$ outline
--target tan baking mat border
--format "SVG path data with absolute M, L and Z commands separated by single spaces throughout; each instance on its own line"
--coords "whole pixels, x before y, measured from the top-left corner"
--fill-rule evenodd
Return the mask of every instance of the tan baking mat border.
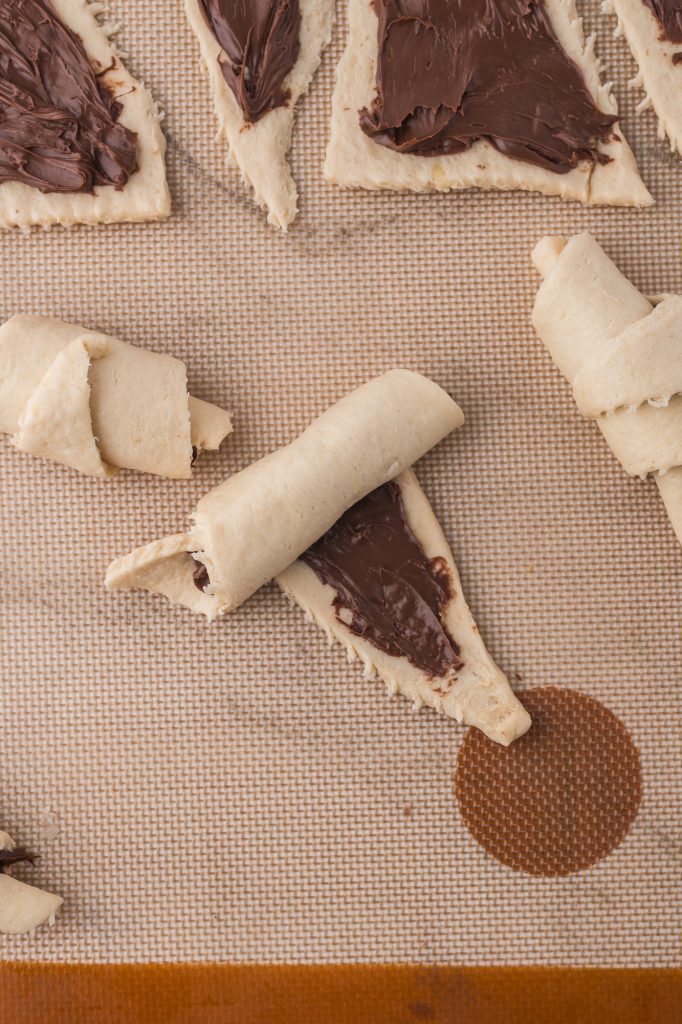
M 679 1024 L 682 1001 L 682 970 L 527 967 L 489 968 L 451 966 L 429 967 L 414 965 L 311 965 L 303 966 L 248 964 L 167 965 L 82 965 L 17 963 L 0 965 L 0 1011 L 3 1019 L 16 1024 L 227 1024 L 408 1024 L 423 1021 L 446 1024 L 603 1024 L 608 1020 L 626 1024 Z

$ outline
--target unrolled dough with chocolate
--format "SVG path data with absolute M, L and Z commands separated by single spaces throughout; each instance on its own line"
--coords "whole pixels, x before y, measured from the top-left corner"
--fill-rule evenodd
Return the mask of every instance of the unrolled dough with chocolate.
M 557 173 L 565 173 L 583 161 L 606 163 L 610 159 L 598 146 L 613 136 L 617 115 L 599 110 L 580 70 L 559 44 L 541 0 L 374 0 L 379 19 L 376 96 L 370 107 L 359 114 L 363 130 L 376 142 L 401 152 L 432 156 L 464 152 L 478 139 L 484 139 L 506 156 L 520 159 Z

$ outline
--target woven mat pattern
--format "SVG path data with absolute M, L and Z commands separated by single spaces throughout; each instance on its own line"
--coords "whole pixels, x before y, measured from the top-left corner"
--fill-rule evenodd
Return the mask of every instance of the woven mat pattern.
M 301 215 L 286 238 L 273 231 L 251 204 L 217 144 L 208 90 L 179 1 L 154 4 L 115 0 L 129 62 L 166 110 L 174 217 L 166 224 L 5 235 L 0 250 L 0 312 L 53 314 L 186 359 L 193 394 L 234 409 L 236 432 L 218 455 L 201 458 L 191 484 L 127 474 L 104 484 L 17 453 L 0 438 L 0 816 L 5 828 L 43 854 L 29 878 L 66 896 L 57 928 L 0 942 L 3 957 L 66 960 L 249 960 L 678 965 L 682 935 L 682 762 L 680 633 L 682 558 L 653 484 L 628 481 L 594 427 L 580 419 L 568 390 L 530 329 L 529 313 L 537 283 L 528 255 L 538 236 L 589 228 L 639 287 L 652 292 L 682 290 L 679 231 L 682 214 L 682 168 L 657 138 L 653 114 L 636 115 L 632 60 L 593 0 L 583 4 L 616 87 L 625 129 L 658 205 L 652 211 L 591 210 L 534 195 L 344 195 L 321 177 L 332 77 L 345 35 L 342 9 L 333 44 L 298 117 L 292 161 L 301 192 Z M 587 871 L 561 878 L 536 878 L 507 869 L 478 846 L 460 819 L 452 777 L 463 732 L 456 724 L 387 697 L 379 684 L 370 683 L 270 586 L 232 616 L 210 627 L 189 613 L 140 594 L 107 595 L 101 577 L 110 558 L 185 523 L 197 497 L 227 475 L 289 439 L 328 404 L 371 375 L 395 365 L 421 370 L 451 391 L 465 410 L 467 425 L 418 465 L 418 473 L 453 547 L 467 597 L 493 655 L 519 685 L 574 687 L 602 701 L 623 721 L 642 755 L 644 792 L 640 815 L 617 852 Z

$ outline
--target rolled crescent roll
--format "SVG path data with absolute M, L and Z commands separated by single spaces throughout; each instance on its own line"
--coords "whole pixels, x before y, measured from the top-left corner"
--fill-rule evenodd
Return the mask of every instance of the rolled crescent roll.
M 430 506 L 409 467 L 464 420 L 460 408 L 439 386 L 417 373 L 395 369 L 356 389 L 318 418 L 295 441 L 240 472 L 200 499 L 190 531 L 156 541 L 111 564 L 105 582 L 109 589 L 143 588 L 213 618 L 236 608 L 272 577 L 332 639 L 342 643 L 351 659 L 360 658 L 369 674 L 379 674 L 391 690 L 483 729 L 498 742 L 508 743 L 527 730 L 531 721 L 486 650 L 467 607 L 451 553 Z M 331 557 L 339 582 L 336 590 L 326 569 L 318 571 L 327 532 L 349 536 L 352 549 L 340 570 L 337 563 L 346 556 L 337 549 Z M 346 515 L 356 518 L 347 530 L 343 522 Z
M 190 478 L 193 459 L 201 449 L 216 450 L 232 428 L 230 415 L 220 408 L 188 396 L 185 364 L 172 357 L 143 350 L 101 333 L 46 317 L 14 316 L 0 328 L 0 431 L 11 434 L 14 445 L 24 452 L 58 462 L 92 476 L 109 477 L 122 468 L 180 479 Z
M 628 474 L 642 478 L 654 474 L 678 539 L 682 542 L 682 297 L 665 296 L 655 305 L 637 290 L 618 269 L 588 232 L 569 239 L 551 237 L 540 240 L 533 253 L 533 262 L 544 278 L 532 312 L 533 325 L 555 362 L 571 384 L 578 407 L 585 416 L 595 419 L 610 447 Z

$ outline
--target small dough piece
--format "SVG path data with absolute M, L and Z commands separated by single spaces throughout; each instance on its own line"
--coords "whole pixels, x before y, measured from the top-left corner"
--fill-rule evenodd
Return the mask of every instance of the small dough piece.
M 0 328 L 0 431 L 13 435 L 13 444 L 24 452 L 55 461 L 92 476 L 107 477 L 124 468 L 180 479 L 190 478 L 193 450 L 216 449 L 232 428 L 228 412 L 188 396 L 185 364 L 175 358 L 134 347 L 111 337 L 47 317 L 14 316 Z
M 115 46 L 97 21 L 97 14 L 103 10 L 102 4 L 82 0 L 51 0 L 52 7 L 62 23 L 79 37 L 93 69 L 103 83 L 107 85 L 122 107 L 118 122 L 137 134 L 137 170 L 119 192 L 112 186 L 96 186 L 92 194 L 43 192 L 24 183 L 9 181 L 0 184 L 0 227 L 19 227 L 149 221 L 167 218 L 170 214 L 170 199 L 165 170 L 165 142 L 156 105 L 146 88 L 125 69 Z
M 44 924 L 53 924 L 57 912 L 63 903 L 63 897 L 27 884 L 13 877 L 6 871 L 0 870 L 0 933 L 9 934 L 25 934 Z M 0 831 L 0 850 L 14 851 L 15 843 L 5 831 Z
M 639 72 L 631 84 L 644 90 L 645 95 L 637 110 L 641 111 L 652 107 L 658 120 L 659 137 L 668 137 L 672 147 L 682 154 L 682 104 L 680 100 L 680 92 L 682 88 L 682 65 L 674 60 L 675 55 L 682 52 L 682 44 L 672 42 L 664 37 L 662 26 L 644 0 L 604 0 L 603 9 L 617 17 L 617 34 L 624 36 L 639 67 Z
M 582 412 L 596 421 L 617 458 L 630 475 L 641 477 L 654 473 L 678 539 L 682 542 L 682 347 L 682 297 L 666 296 L 655 307 L 627 280 L 588 232 L 570 238 L 543 238 L 534 251 L 533 260 L 544 279 L 536 298 L 532 316 L 533 325 L 555 362 L 573 386 L 575 398 Z
M 618 124 L 614 125 L 619 137 L 601 146 L 601 151 L 611 159 L 607 164 L 582 163 L 568 173 L 562 174 L 505 156 L 483 140 L 477 140 L 468 151 L 442 156 L 421 156 L 396 152 L 376 143 L 363 132 L 359 120 L 359 111 L 370 107 L 376 93 L 377 39 L 378 19 L 371 0 L 349 0 L 349 38 L 336 72 L 336 83 L 332 101 L 331 134 L 325 161 L 325 175 L 330 182 L 346 187 L 424 191 L 442 191 L 472 188 L 537 191 L 593 204 L 648 206 L 654 201 L 639 176 L 635 160 Z M 617 103 L 609 86 L 601 83 L 599 62 L 595 56 L 593 37 L 586 40 L 574 0 L 543 0 L 556 36 L 567 55 L 578 65 L 597 107 L 607 113 L 618 114 Z
M 335 591 L 320 580 L 314 570 L 302 560 L 298 560 L 277 576 L 277 582 L 284 592 L 303 609 L 307 617 L 321 628 L 331 642 L 338 641 L 345 649 L 350 661 L 360 659 L 368 677 L 380 676 L 391 693 L 401 693 L 418 706 L 425 704 L 465 724 L 477 727 L 496 742 L 507 745 L 527 731 L 531 723 L 530 717 L 513 693 L 506 678 L 487 652 L 463 595 L 459 575 L 446 539 L 429 503 L 413 472 L 409 469 L 402 472 L 394 482 L 399 486 L 407 520 L 428 559 L 442 559 L 447 566 L 453 587 L 453 593 L 444 611 L 443 622 L 459 647 L 463 665 L 453 680 L 434 679 L 418 669 L 405 657 L 396 657 L 382 651 L 362 637 L 352 632 L 338 617 L 333 606 Z
M 357 501 L 407 468 L 464 421 L 461 409 L 440 387 L 420 374 L 405 370 L 392 370 L 356 389 L 315 420 L 296 440 L 246 468 L 204 496 L 198 504 L 191 532 L 155 542 L 115 561 L 108 570 L 106 584 L 109 589 L 141 588 L 166 594 L 170 599 L 212 617 L 236 609 L 260 587 L 281 572 L 321 536 Z M 211 586 L 198 592 L 191 576 L 202 564 L 206 566 Z
M 330 41 L 334 12 L 333 0 L 300 0 L 301 23 L 299 57 L 283 84 L 290 96 L 285 105 L 276 107 L 253 124 L 247 123 L 240 105 L 223 77 L 219 62 L 223 51 L 204 16 L 199 0 L 184 0 L 187 16 L 199 43 L 202 60 L 207 70 L 218 124 L 218 139 L 227 141 L 231 158 L 237 165 L 247 186 L 253 189 L 256 203 L 267 210 L 269 223 L 285 231 L 297 215 L 297 189 L 286 158 L 290 147 L 296 103 L 306 91 L 319 65 L 323 51 Z

